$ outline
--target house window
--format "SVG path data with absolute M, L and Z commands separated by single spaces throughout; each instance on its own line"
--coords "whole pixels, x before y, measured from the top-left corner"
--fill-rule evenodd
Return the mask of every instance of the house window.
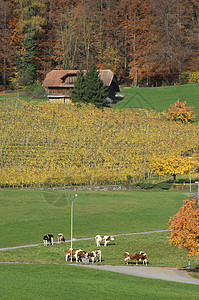
M 66 79 L 66 83 L 69 84 L 73 84 L 75 82 L 76 78 L 76 76 L 70 76 L 72 77 L 69 77 Z

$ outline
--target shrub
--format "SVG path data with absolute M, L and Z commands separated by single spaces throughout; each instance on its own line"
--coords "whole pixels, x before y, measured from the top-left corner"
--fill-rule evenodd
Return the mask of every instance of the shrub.
M 167 182 L 161 182 L 159 183 L 154 184 L 152 183 L 139 183 L 136 185 L 140 187 L 140 188 L 145 190 L 154 189 L 156 188 L 157 189 L 169 190 L 172 186 L 172 184 Z
M 32 85 L 30 85 L 26 87 L 25 91 L 26 95 L 27 95 L 33 98 L 39 97 L 43 97 L 45 94 L 45 90 L 39 83 L 35 83 Z
M 179 101 L 179 99 L 172 105 L 170 105 L 170 107 L 167 113 L 164 109 L 163 114 L 168 120 L 177 121 L 181 121 L 182 123 L 186 123 L 191 121 L 192 119 L 196 117 L 192 109 L 195 107 L 188 107 L 186 101 L 182 102 Z
M 157 183 L 156 186 L 158 188 L 165 190 L 169 190 L 172 186 L 172 184 L 167 182 L 159 182 L 161 183 Z

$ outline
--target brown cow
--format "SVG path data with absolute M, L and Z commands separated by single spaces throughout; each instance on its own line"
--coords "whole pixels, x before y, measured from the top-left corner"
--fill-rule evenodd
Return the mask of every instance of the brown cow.
M 84 257 L 88 257 L 88 253 L 84 251 L 81 249 L 73 249 L 72 252 L 72 256 L 74 256 L 76 260 L 76 262 L 80 262 L 78 261 Z M 70 249 L 65 249 L 66 261 L 68 261 L 68 260 L 71 255 L 71 249 L 69 248 Z
M 96 250 L 94 251 L 93 251 L 89 253 L 88 254 L 88 258 L 91 258 L 92 262 L 93 264 L 96 257 L 96 262 L 100 261 L 101 263 L 101 250 Z
M 133 253 L 125 252 L 124 255 L 124 263 L 127 263 L 128 266 L 128 260 L 134 260 L 136 261 L 136 265 L 138 265 L 139 259 L 141 259 L 141 255 L 138 253 Z

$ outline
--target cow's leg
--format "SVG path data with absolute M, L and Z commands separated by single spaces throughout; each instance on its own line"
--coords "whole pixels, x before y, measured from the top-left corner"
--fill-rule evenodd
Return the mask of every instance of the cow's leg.
M 70 254 L 66 254 L 66 261 L 68 261 Z
M 53 238 L 51 238 L 51 243 L 53 246 Z

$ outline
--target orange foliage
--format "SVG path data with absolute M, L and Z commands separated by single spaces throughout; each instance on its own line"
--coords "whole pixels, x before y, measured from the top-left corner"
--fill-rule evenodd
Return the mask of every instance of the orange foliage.
M 169 230 L 171 230 L 171 234 L 168 238 L 169 244 L 172 245 L 178 245 L 178 248 L 181 248 L 183 244 L 184 246 L 188 252 L 188 256 L 196 256 L 196 261 L 199 260 L 199 207 L 197 207 L 196 202 L 196 198 L 190 198 L 192 199 L 188 199 L 184 200 L 183 204 L 178 213 L 171 217 L 168 223 L 168 225 L 170 224 Z
M 188 107 L 186 101 L 182 102 L 179 101 L 179 99 L 172 105 L 169 106 L 172 107 L 168 109 L 168 112 L 164 111 L 163 110 L 163 115 L 165 115 L 168 120 L 180 121 L 185 123 L 189 122 L 194 118 L 196 117 L 192 109 L 195 107 Z

